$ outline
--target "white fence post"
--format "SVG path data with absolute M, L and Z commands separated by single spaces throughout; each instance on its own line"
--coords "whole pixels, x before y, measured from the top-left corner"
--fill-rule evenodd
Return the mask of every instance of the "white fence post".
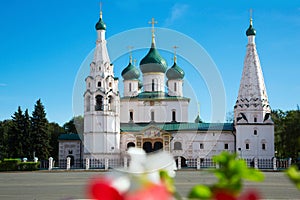
M 176 168 L 181 169 L 181 157 L 178 157 L 178 167 Z
M 201 166 L 200 168 L 201 161 L 199 157 L 197 159 L 197 170 L 200 170 Z
M 257 169 L 258 169 L 258 158 L 256 156 L 254 159 L 254 168 Z
M 90 163 L 90 159 L 88 158 L 84 159 L 86 160 L 85 167 L 86 170 L 89 170 Z
M 109 166 L 109 159 L 107 158 L 105 158 L 105 170 L 108 170 Z
M 288 161 L 288 169 L 290 167 L 292 162 L 292 158 L 289 158 Z
M 277 160 L 275 156 L 273 159 L 273 170 L 277 170 Z
M 67 157 L 67 165 L 66 169 L 69 170 L 70 170 L 71 164 L 71 158 L 69 157 Z
M 48 170 L 52 170 L 53 168 L 53 158 L 51 156 L 49 159 L 49 165 Z
M 128 160 L 126 156 L 124 158 L 124 169 L 127 169 L 128 167 Z

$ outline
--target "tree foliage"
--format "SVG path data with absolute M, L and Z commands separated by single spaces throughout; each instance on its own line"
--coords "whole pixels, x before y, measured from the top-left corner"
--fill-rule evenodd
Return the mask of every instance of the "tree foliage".
M 285 111 L 279 110 L 272 111 L 272 118 L 275 124 L 275 148 L 278 157 L 285 158 L 291 157 L 295 161 L 297 160 L 296 159 L 300 157 L 300 113 L 299 108 L 298 110 L 294 110 L 283 112 Z
M 40 98 L 36 103 L 34 109 L 32 113 L 31 122 L 31 131 L 32 149 L 35 153 L 35 155 L 41 159 L 47 159 L 50 155 L 50 153 L 51 147 L 49 143 L 50 141 L 50 135 L 47 128 L 48 122 L 44 108 L 43 104 L 42 104 Z

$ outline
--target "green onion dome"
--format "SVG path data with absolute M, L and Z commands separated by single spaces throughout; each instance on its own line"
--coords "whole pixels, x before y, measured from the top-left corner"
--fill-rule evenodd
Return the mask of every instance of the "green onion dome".
M 142 72 L 143 73 L 154 72 L 158 72 L 165 73 L 167 69 L 167 64 L 165 60 L 159 53 L 154 44 L 153 43 L 147 55 L 141 60 L 140 64 L 140 68 Z
M 246 35 L 249 36 L 255 36 L 256 35 L 256 31 L 253 27 L 252 22 L 252 18 L 250 21 L 250 25 L 246 32 Z
M 121 74 L 124 80 L 131 80 L 138 79 L 140 76 L 140 72 L 134 65 L 133 66 L 131 62 L 129 62 L 128 66 L 123 70 Z
M 96 24 L 95 26 L 96 30 L 106 30 L 106 25 L 102 19 L 102 16 L 100 16 L 99 20 Z
M 166 75 L 169 80 L 174 80 L 183 79 L 185 74 L 183 70 L 178 66 L 176 62 L 174 62 L 173 66 L 169 69 L 167 71 Z

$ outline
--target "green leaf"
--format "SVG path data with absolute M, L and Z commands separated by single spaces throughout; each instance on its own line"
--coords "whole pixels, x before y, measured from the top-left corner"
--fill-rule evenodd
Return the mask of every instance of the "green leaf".
M 197 199 L 210 199 L 212 197 L 212 193 L 210 188 L 208 186 L 202 185 L 197 185 L 193 187 L 188 196 L 188 198 Z
M 291 166 L 286 172 L 287 175 L 291 181 L 295 184 L 298 189 L 299 191 L 300 189 L 300 171 L 296 169 L 298 168 L 295 166 Z

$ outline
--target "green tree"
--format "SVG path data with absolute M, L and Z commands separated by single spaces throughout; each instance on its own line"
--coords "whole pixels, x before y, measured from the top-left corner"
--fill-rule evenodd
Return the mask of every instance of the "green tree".
M 36 156 L 41 160 L 48 159 L 51 149 L 49 142 L 50 142 L 50 135 L 48 131 L 48 121 L 46 117 L 46 113 L 40 99 L 36 102 L 34 109 L 32 113 L 31 122 L 31 139 L 32 149 L 35 153 L 35 157 Z
M 10 127 L 9 128 L 8 138 L 9 148 L 9 157 L 20 158 L 25 156 L 24 149 L 25 151 L 25 147 L 23 142 L 24 136 L 24 116 L 20 106 L 19 106 L 17 111 L 13 114 L 12 118 L 12 122 Z
M 49 143 L 51 147 L 50 154 L 50 156 L 54 158 L 54 160 L 58 160 L 58 147 L 59 149 L 58 142 L 58 137 L 60 134 L 65 132 L 64 128 L 62 127 L 58 124 L 54 122 L 48 124 L 48 131 L 50 135 L 50 143 Z
M 26 109 L 23 116 L 23 141 L 22 139 L 23 147 L 23 151 L 25 155 L 25 156 L 32 157 L 32 151 L 31 134 L 31 122 L 30 117 L 28 111 L 28 109 Z
M 64 124 L 63 127 L 64 128 L 66 133 L 72 133 L 79 134 L 83 134 L 83 128 L 84 118 L 81 116 L 77 116 L 75 117 L 74 117 L 69 121 Z
M 272 111 L 272 118 L 275 124 L 275 149 L 277 153 L 277 156 L 281 158 L 286 158 L 291 157 L 295 161 L 300 155 L 300 113 L 299 108 L 298 110 L 294 110 L 283 112 L 285 111 L 279 110 Z
M 0 159 L 2 159 L 8 157 L 9 148 L 8 141 L 8 135 L 10 124 L 13 122 L 10 120 L 5 120 L 1 122 L 0 123 Z

